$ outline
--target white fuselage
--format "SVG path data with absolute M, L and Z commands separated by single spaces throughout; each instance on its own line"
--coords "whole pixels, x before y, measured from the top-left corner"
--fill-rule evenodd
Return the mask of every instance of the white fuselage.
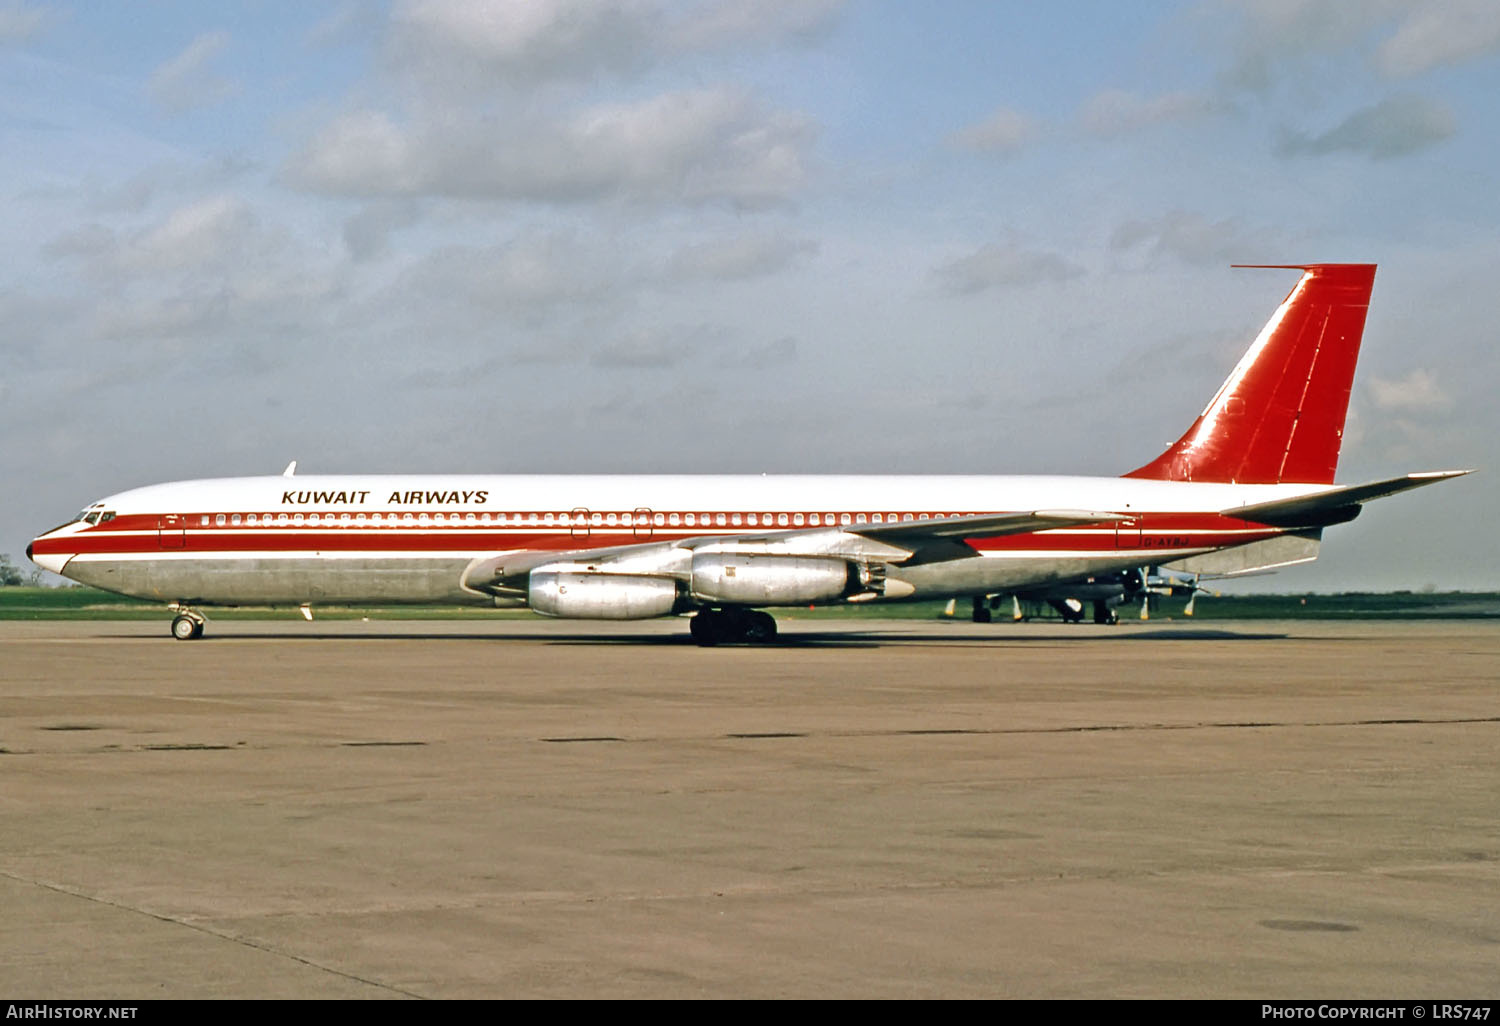
M 1121 478 L 944 476 L 347 476 L 216 478 L 156 485 L 119 493 L 92 505 L 80 520 L 37 538 L 32 558 L 41 565 L 85 583 L 140 597 L 205 604 L 294 604 L 328 602 L 494 602 L 497 593 L 474 588 L 476 565 L 524 558 L 533 567 L 550 560 L 616 572 L 674 574 L 688 549 L 824 555 L 884 563 L 896 586 L 885 597 L 913 598 L 990 593 L 1111 569 L 1159 563 L 1272 538 L 1280 531 L 1225 515 L 1235 507 L 1324 491 L 1332 486 L 1203 484 Z M 1074 527 L 921 545 L 859 532 L 877 526 L 1019 511 L 1098 510 L 1120 519 Z

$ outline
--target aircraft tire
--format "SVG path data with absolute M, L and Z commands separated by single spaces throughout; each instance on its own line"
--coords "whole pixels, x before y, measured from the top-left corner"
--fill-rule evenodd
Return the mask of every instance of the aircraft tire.
M 752 627 L 756 613 L 752 611 L 740 608 L 723 609 L 719 614 L 719 640 L 729 643 L 746 643 L 752 641 Z
M 171 623 L 171 633 L 175 639 L 181 641 L 194 640 L 201 637 L 203 632 L 203 623 L 187 615 L 177 615 Z
M 777 635 L 777 624 L 771 615 L 761 611 L 752 611 L 747 613 L 743 631 L 744 640 L 750 643 L 763 644 L 773 642 Z
M 761 611 L 733 608 L 724 610 L 701 610 L 690 619 L 690 634 L 699 645 L 706 647 L 729 643 L 763 644 L 774 641 L 777 634 L 777 626 L 773 617 Z
M 696 613 L 689 622 L 691 636 L 698 645 L 705 647 L 716 646 L 722 639 L 722 616 L 714 610 L 704 609 Z

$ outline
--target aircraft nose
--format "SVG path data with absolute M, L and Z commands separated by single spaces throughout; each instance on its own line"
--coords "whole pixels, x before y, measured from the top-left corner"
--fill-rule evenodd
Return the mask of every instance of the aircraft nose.
M 65 566 L 72 559 L 74 552 L 56 553 L 46 551 L 46 545 L 41 552 L 34 552 L 35 541 L 46 540 L 47 534 L 35 539 L 26 548 L 26 555 L 29 560 L 39 566 L 51 572 L 61 574 Z

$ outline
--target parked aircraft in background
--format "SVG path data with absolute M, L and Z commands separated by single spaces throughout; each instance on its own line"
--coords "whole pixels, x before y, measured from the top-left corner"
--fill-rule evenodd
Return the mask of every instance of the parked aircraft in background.
M 1031 620 L 1038 608 L 1047 607 L 1064 622 L 1077 623 L 1090 616 L 1095 624 L 1116 624 L 1123 609 L 1138 608 L 1140 619 L 1148 619 L 1158 600 L 1168 597 L 1186 599 L 1183 614 L 1192 617 L 1197 594 L 1210 590 L 1200 585 L 1205 575 L 1173 573 L 1157 567 L 1147 566 L 1100 574 L 1010 593 L 976 597 L 972 601 L 970 617 L 975 623 L 990 623 L 1009 599 L 1011 620 Z M 957 600 L 950 600 L 945 614 L 952 616 L 957 612 Z M 1215 579 L 1231 575 L 1211 575 Z
M 171 633 L 181 640 L 202 635 L 205 606 L 451 603 L 528 607 L 544 615 L 588 619 L 631 619 L 691 614 L 691 635 L 704 644 L 772 639 L 777 625 L 765 608 L 1010 594 L 1157 565 L 1185 573 L 1240 572 L 1315 558 L 1323 528 L 1353 519 L 1370 500 L 1467 473 L 1454 471 L 1411 474 L 1353 486 L 1333 484 L 1356 360 L 1375 271 L 1374 265 L 1300 265 L 1301 278 L 1194 424 L 1159 457 L 1122 477 L 710 476 L 291 476 L 199 480 L 137 488 L 92 503 L 75 520 L 35 538 L 27 555 L 48 570 L 110 591 L 163 601 L 176 611 Z

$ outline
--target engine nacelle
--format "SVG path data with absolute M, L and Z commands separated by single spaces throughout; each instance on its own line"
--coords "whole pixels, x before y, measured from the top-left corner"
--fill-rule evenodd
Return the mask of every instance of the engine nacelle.
M 563 618 L 624 620 L 652 618 L 669 615 L 675 610 L 678 597 L 677 583 L 674 579 L 637 575 L 540 569 L 530 572 L 528 579 L 528 604 L 536 613 Z
M 757 606 L 776 605 L 796 605 L 835 600 L 863 590 L 859 567 L 843 559 L 726 553 L 706 553 L 693 556 L 690 590 L 694 599 L 715 604 Z

